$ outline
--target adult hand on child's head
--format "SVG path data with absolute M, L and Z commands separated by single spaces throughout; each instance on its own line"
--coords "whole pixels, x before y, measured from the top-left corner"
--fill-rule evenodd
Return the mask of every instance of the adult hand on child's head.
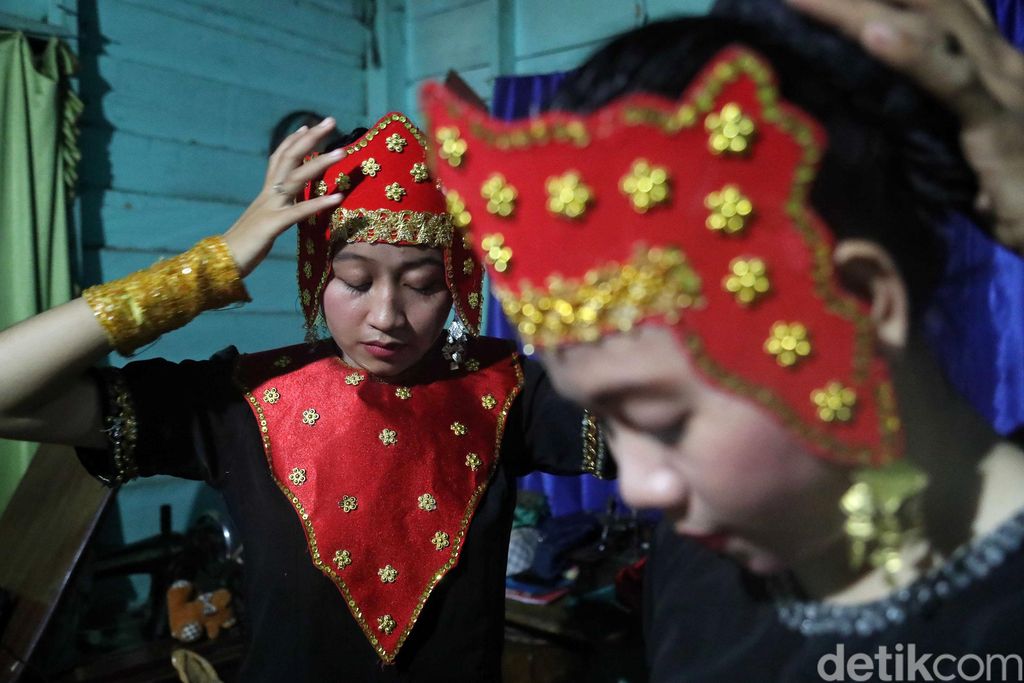
M 269 158 L 264 185 L 260 193 L 224 236 L 242 276 L 247 275 L 265 258 L 276 238 L 290 226 L 320 211 L 331 209 L 341 202 L 341 194 L 332 194 L 296 202 L 296 196 L 304 187 L 306 182 L 323 174 L 326 169 L 346 155 L 342 149 L 315 157 L 305 164 L 302 159 L 326 136 L 334 129 L 335 121 L 329 117 L 311 128 L 304 126 L 285 138 Z
M 961 142 L 965 156 L 977 174 L 979 185 L 978 212 L 990 218 L 994 235 L 1005 245 L 1024 254 L 1024 56 L 998 33 L 986 14 L 983 3 L 974 0 L 786 0 L 790 5 L 858 40 L 868 52 L 911 77 L 957 113 L 961 121 Z

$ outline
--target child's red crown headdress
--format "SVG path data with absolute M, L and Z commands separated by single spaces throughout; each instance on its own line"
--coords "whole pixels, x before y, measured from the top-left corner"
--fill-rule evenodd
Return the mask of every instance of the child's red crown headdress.
M 478 334 L 482 316 L 483 270 L 467 243 L 459 236 L 455 239 L 452 223 L 445 207 L 445 200 L 426 164 L 426 141 L 421 131 L 403 114 L 395 112 L 386 115 L 358 139 L 345 147 L 346 156 L 328 168 L 323 175 L 306 184 L 304 199 L 340 191 L 344 196 L 340 206 L 330 213 L 318 213 L 298 226 L 298 281 L 307 331 L 313 333 L 321 313 L 320 303 L 324 288 L 332 274 L 331 259 L 338 242 L 361 242 L 440 247 L 444 255 L 447 283 L 457 314 L 472 333 Z
M 443 185 L 455 225 L 467 228 L 480 255 L 490 265 L 494 288 L 509 319 L 529 347 L 584 342 L 640 324 L 659 323 L 673 328 L 701 371 L 720 386 L 766 407 L 822 457 L 849 464 L 880 464 L 900 454 L 900 427 L 886 364 L 876 355 L 874 331 L 864 304 L 842 289 L 832 267 L 833 238 L 807 201 L 825 142 L 824 132 L 811 117 L 782 101 L 769 62 L 749 49 L 734 46 L 717 55 L 677 102 L 644 93 L 627 96 L 586 117 L 556 112 L 511 124 L 491 118 L 437 84 L 427 84 L 421 97 L 436 144 L 430 161 Z

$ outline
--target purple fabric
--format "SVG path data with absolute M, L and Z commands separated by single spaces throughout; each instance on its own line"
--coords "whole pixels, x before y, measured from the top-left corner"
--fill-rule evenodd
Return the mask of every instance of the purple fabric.
M 949 261 L 945 277 L 926 320 L 930 343 L 951 381 L 999 433 L 1008 434 L 1024 426 L 1024 264 L 1019 257 L 993 242 L 965 218 L 955 218 L 944 227 L 949 247 Z M 1024 47 L 1024 5 L 1018 0 L 989 0 L 989 6 L 1002 33 L 1019 48 Z
M 547 496 L 553 516 L 560 516 L 583 511 L 600 512 L 605 510 L 609 497 L 615 497 L 619 502 L 616 483 L 599 480 L 589 476 L 568 477 L 534 473 L 520 479 L 520 488 L 543 493 Z M 496 79 L 492 104 L 492 114 L 507 121 L 537 114 L 550 99 L 566 74 L 562 72 L 527 76 L 503 76 Z M 504 316 L 498 303 L 493 294 L 489 294 L 487 300 L 486 331 L 488 335 L 514 339 L 515 333 Z

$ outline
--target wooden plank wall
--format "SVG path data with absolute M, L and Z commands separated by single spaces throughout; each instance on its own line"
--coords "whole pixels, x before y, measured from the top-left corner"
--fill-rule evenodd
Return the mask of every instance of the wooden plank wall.
M 360 0 L 175 0 L 120 0 L 116 2 L 80 1 L 81 93 L 87 105 L 82 128 L 80 219 L 83 279 L 86 284 L 119 277 L 187 248 L 201 238 L 227 229 L 261 187 L 270 130 L 283 114 L 305 108 L 335 115 L 344 127 L 366 119 L 364 48 L 368 33 L 358 19 Z M 246 281 L 254 301 L 242 308 L 204 315 L 192 325 L 168 335 L 140 353 L 138 357 L 204 357 L 232 342 L 246 351 L 302 341 L 294 274 L 295 247 L 293 231 L 279 239 L 269 260 Z
M 344 128 L 366 120 L 365 48 L 369 31 L 362 26 L 363 0 L 77 0 L 80 33 L 80 93 L 86 105 L 81 134 L 82 159 L 76 222 L 80 248 L 80 279 L 84 285 L 117 278 L 186 249 L 201 238 L 227 229 L 261 188 L 271 127 L 286 113 L 303 108 L 335 115 Z M 303 340 L 295 277 L 295 229 L 281 236 L 267 261 L 246 282 L 253 301 L 241 308 L 207 313 L 140 352 L 136 358 L 203 358 L 232 343 L 247 352 Z M 118 494 L 119 513 L 114 521 L 126 543 L 158 533 L 158 504 L 171 503 L 176 530 L 183 530 L 194 516 L 217 504 L 217 496 L 203 485 L 158 476 L 129 484 Z M 145 596 L 146 581 L 134 580 L 137 595 Z
M 588 55 L 614 35 L 649 22 L 673 16 L 705 13 L 713 0 L 501 0 L 387 0 L 378 4 L 386 6 L 377 22 L 378 32 L 386 43 L 404 46 L 394 51 L 405 55 L 404 64 L 369 76 L 391 81 L 385 86 L 371 84 L 370 110 L 402 108 L 420 118 L 416 94 L 425 80 L 442 78 L 449 68 L 459 71 L 477 92 L 489 99 L 496 75 L 541 73 L 568 70 L 580 64 Z

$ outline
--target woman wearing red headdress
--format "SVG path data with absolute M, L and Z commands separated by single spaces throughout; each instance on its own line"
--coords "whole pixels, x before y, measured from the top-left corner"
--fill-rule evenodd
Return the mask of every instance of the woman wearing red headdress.
M 250 644 L 243 680 L 418 680 L 499 680 L 503 631 L 505 562 L 518 475 L 534 469 L 565 473 L 603 471 L 596 428 L 584 413 L 556 397 L 536 365 L 521 362 L 510 343 L 475 336 L 480 325 L 483 269 L 456 231 L 425 161 L 425 138 L 405 116 L 396 112 L 328 154 L 303 158 L 334 128 L 331 119 L 288 136 L 271 156 L 263 191 L 230 230 L 146 271 L 87 290 L 82 297 L 0 333 L 0 357 L 4 357 L 1 436 L 73 444 L 90 472 L 112 485 L 159 473 L 207 481 L 223 494 L 246 551 L 245 594 Z M 205 310 L 248 299 L 241 279 L 259 265 L 278 235 L 298 222 L 298 280 L 308 340 L 291 347 L 245 356 L 231 348 L 204 362 L 141 361 L 119 368 L 89 369 L 113 348 L 126 355 Z M 453 306 L 457 317 L 445 335 L 444 325 Z
M 999 435 L 948 385 L 923 341 L 925 315 L 942 273 L 941 219 L 951 210 L 970 212 L 980 183 L 1001 236 L 1020 247 L 1024 59 L 990 30 L 966 3 L 791 0 L 859 36 L 888 61 L 908 68 L 954 112 L 844 39 L 771 0 L 721 1 L 712 16 L 652 24 L 618 38 L 566 78 L 548 114 L 511 124 L 492 119 L 438 86 L 427 86 L 423 104 L 434 135 L 458 135 L 467 157 L 457 167 L 436 159 L 442 185 L 472 217 L 470 233 L 494 268 L 493 283 L 503 308 L 527 344 L 541 350 L 556 387 L 602 417 L 626 502 L 666 512 L 648 568 L 648 644 L 653 680 L 1019 680 L 1024 670 L 1024 449 Z M 499 187 L 516 201 L 500 215 L 488 214 L 480 191 Z

